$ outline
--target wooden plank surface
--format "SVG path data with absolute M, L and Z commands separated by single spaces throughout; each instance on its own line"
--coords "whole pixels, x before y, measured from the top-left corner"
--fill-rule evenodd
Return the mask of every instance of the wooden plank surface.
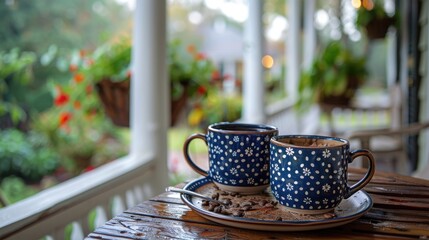
M 286 237 L 290 239 L 315 238 L 320 239 L 402 239 L 421 238 L 425 239 L 429 237 L 429 181 L 422 180 L 393 174 L 378 173 L 365 189 L 370 195 L 374 202 L 373 208 L 365 215 L 352 223 L 334 228 L 314 231 L 296 232 L 276 232 L 256 231 L 230 227 L 212 222 L 198 215 L 184 204 L 177 193 L 164 193 L 125 211 L 91 233 L 86 239 L 268 239 L 282 239 Z M 350 184 L 359 180 L 364 171 L 357 170 L 350 173 Z

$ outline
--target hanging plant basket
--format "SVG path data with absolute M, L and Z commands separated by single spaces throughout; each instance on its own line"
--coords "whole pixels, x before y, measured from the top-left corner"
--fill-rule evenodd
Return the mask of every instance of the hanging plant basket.
M 105 109 L 106 114 L 112 121 L 115 125 L 123 127 L 129 127 L 129 123 L 130 89 L 130 81 L 114 82 L 108 79 L 104 79 L 97 83 L 96 86 L 99 95 Z
M 381 39 L 385 38 L 386 35 L 390 26 L 394 24 L 394 22 L 393 18 L 390 18 L 386 17 L 384 18 L 371 20 L 365 27 L 366 29 L 368 38 L 372 40 Z
M 319 94 L 318 99 L 318 103 L 322 105 L 339 106 L 345 107 L 350 106 L 352 100 L 355 95 L 357 89 L 360 87 L 361 83 L 360 79 L 352 76 L 353 77 L 348 77 L 348 80 L 346 90 L 342 93 L 337 95 L 333 95 Z
M 130 119 L 129 120 L 130 104 L 130 81 L 114 82 L 108 79 L 104 79 L 96 84 L 97 91 L 105 109 L 107 115 L 112 121 L 115 125 L 123 127 L 129 127 Z M 180 97 L 176 99 L 171 101 L 171 117 L 170 126 L 173 126 L 177 124 L 180 118 L 181 114 L 185 108 L 187 103 L 188 95 L 188 88 L 185 87 L 183 92 Z
M 171 102 L 171 114 L 170 119 L 171 117 L 170 126 L 174 126 L 179 122 L 181 115 L 186 107 L 188 100 L 188 91 L 189 93 L 188 87 L 184 87 L 184 89 L 181 95 L 176 99 L 172 99 Z

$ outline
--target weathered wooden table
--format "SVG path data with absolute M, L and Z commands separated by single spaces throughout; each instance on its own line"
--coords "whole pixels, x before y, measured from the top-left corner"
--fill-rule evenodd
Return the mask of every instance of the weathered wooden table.
M 180 194 L 167 192 L 155 197 L 136 206 L 115 217 L 88 235 L 86 239 L 264 239 L 305 238 L 328 239 L 399 239 L 418 238 L 425 239 L 429 238 L 429 181 L 395 174 L 377 172 L 369 184 L 365 187 L 365 191 L 369 193 L 374 203 L 370 211 L 356 221 L 337 227 L 320 230 L 289 232 L 257 231 L 226 226 L 207 220 L 199 215 L 182 202 Z M 349 173 L 350 182 L 357 181 L 364 172 L 364 169 L 351 169 Z

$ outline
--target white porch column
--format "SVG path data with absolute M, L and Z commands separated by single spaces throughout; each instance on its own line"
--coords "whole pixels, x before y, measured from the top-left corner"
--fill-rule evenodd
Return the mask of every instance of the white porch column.
M 397 62 L 396 61 L 397 47 L 396 34 L 397 30 L 395 28 L 394 30 L 388 31 L 386 37 L 387 41 L 386 66 L 386 72 L 387 84 L 388 88 L 390 88 L 394 85 L 397 78 L 396 73 L 396 66 L 398 66 Z
M 264 42 L 263 35 L 263 28 L 262 17 L 263 5 L 262 0 L 249 0 L 249 15 L 245 26 L 244 35 L 245 46 L 244 49 L 244 70 L 243 93 L 243 106 L 242 121 L 250 123 L 263 123 L 266 119 L 264 95 L 265 90 L 262 61 L 263 49 Z
M 289 97 L 296 99 L 297 95 L 298 84 L 300 76 L 300 59 L 299 54 L 300 46 L 299 42 L 300 36 L 300 0 L 287 0 L 287 15 L 289 23 L 289 27 L 287 32 L 286 41 L 286 61 L 287 65 L 286 72 L 286 91 Z
M 136 1 L 133 35 L 132 62 L 131 97 L 130 115 L 131 115 L 131 145 L 130 154 L 137 160 L 148 153 L 156 155 L 157 162 L 156 167 L 157 175 L 157 179 L 152 179 L 159 187 L 155 193 L 161 192 L 168 183 L 167 156 L 167 132 L 169 121 L 169 109 L 167 76 L 166 61 L 166 0 L 145 0 L 143 1 Z
M 426 50 L 423 52 L 426 54 L 425 59 L 425 71 L 424 76 L 425 76 L 422 80 L 421 87 L 419 95 L 421 99 L 421 107 L 420 105 L 421 112 L 420 121 L 429 121 L 429 95 L 428 97 L 429 90 L 429 52 L 428 48 L 429 44 L 429 16 L 428 18 L 429 10 L 429 2 L 425 1 L 423 3 L 424 13 L 426 13 L 426 31 L 422 32 L 427 34 L 424 38 L 425 40 Z M 420 134 L 419 140 L 420 148 L 419 157 L 418 170 L 422 171 L 425 169 L 429 169 L 429 148 L 424 146 L 429 146 L 429 131 L 425 131 Z
M 303 64 L 305 69 L 309 69 L 311 66 L 314 60 L 316 45 L 316 39 L 314 22 L 315 4 L 315 0 L 305 0 L 304 5 L 305 6 L 304 11 L 304 31 L 305 31 L 304 35 Z

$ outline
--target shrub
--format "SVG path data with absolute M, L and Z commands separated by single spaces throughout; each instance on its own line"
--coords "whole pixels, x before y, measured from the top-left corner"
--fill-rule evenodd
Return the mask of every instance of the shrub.
M 26 134 L 15 129 L 9 129 L 1 132 L 2 138 L 0 138 L 0 158 L 1 162 L 0 167 L 0 178 L 2 179 L 6 177 L 14 175 L 20 177 L 29 182 L 35 182 L 41 180 L 44 176 L 52 173 L 57 168 L 59 161 L 59 155 L 52 149 L 48 145 L 47 139 L 38 133 L 32 132 Z

